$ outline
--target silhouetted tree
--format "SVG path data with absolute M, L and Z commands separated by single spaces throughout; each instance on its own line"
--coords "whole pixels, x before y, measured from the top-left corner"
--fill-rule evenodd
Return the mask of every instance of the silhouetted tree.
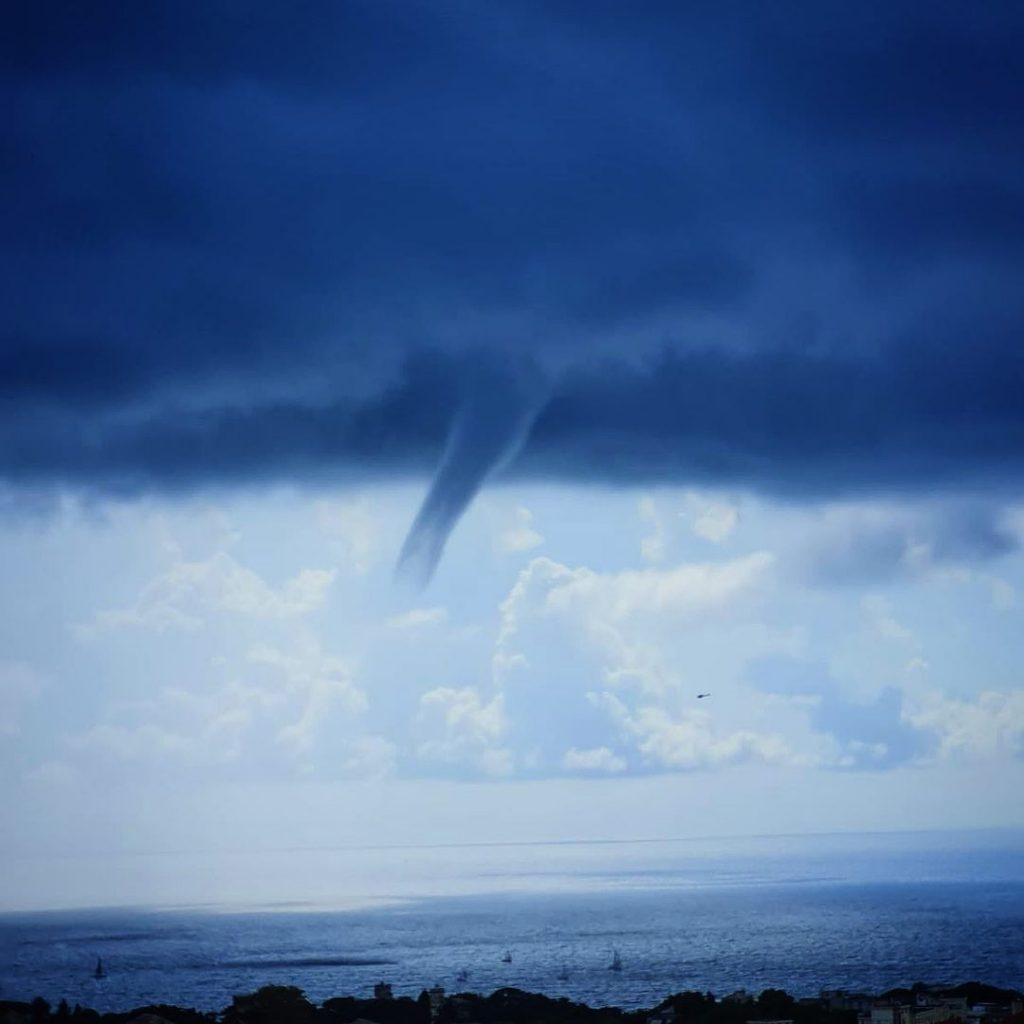
M 315 1008 L 306 998 L 302 990 L 294 986 L 265 986 L 253 994 L 235 996 L 232 1005 L 224 1014 L 225 1024 L 310 1024 L 315 1014 Z
M 756 1004 L 758 1016 L 770 1018 L 788 1018 L 793 1016 L 795 1001 L 789 994 L 782 990 L 776 989 L 766 989 L 759 996 Z
M 431 1018 L 431 1009 L 430 998 L 427 990 L 422 990 L 416 1001 L 417 1007 L 417 1020 L 418 1024 L 430 1024 Z

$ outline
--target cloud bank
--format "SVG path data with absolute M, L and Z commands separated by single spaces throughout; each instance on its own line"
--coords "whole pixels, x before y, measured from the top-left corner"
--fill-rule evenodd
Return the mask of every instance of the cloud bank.
M 491 476 L 607 482 L 710 482 L 805 496 L 965 487 L 1021 489 L 1024 461 L 1024 363 L 1020 335 L 1024 146 L 1015 127 L 1024 92 L 1019 54 L 1024 14 L 1008 6 L 826 4 L 673 8 L 512 4 L 499 11 L 463 5 L 305 4 L 301 13 L 185 2 L 157 10 L 103 5 L 19 10 L 4 36 L 1 85 L 5 107 L 3 335 L 0 339 L 0 481 L 21 494 L 56 485 L 117 494 L 275 480 L 306 482 L 401 475 L 434 477 L 401 559 L 412 575 L 426 576 L 473 493 Z

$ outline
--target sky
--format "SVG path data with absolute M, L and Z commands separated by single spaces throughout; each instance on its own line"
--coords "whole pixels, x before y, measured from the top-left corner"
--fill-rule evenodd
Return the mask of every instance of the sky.
M 3 102 L 0 375 L 0 786 L 7 837 L 0 852 L 0 905 L 116 902 L 117 882 L 92 878 L 87 858 L 356 846 L 1023 826 L 1024 770 L 1024 359 L 1020 275 L 1024 253 L 1023 12 L 1016 4 L 505 3 L 186 3 L 21 6 L 0 43 Z

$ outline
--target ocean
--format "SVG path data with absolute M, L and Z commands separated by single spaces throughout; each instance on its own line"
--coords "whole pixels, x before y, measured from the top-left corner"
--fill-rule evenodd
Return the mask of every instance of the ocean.
M 669 993 L 692 988 L 717 993 L 778 987 L 802 997 L 829 986 L 874 992 L 915 981 L 946 982 L 975 979 L 1009 987 L 1024 987 L 1024 833 L 1008 831 L 755 839 L 539 844 L 476 847 L 283 851 L 262 866 L 280 893 L 280 878 L 320 878 L 316 900 L 11 912 L 0 915 L 0 998 L 66 1000 L 110 1012 L 161 1002 L 212 1010 L 229 1005 L 232 996 L 270 983 L 299 985 L 315 1002 L 342 993 L 370 997 L 374 982 L 389 981 L 398 996 L 440 983 L 448 991 L 488 992 L 509 985 L 597 1004 L 652 1006 Z M 91 975 L 100 956 L 108 975 L 99 981 Z M 621 955 L 622 971 L 608 969 L 615 950 Z

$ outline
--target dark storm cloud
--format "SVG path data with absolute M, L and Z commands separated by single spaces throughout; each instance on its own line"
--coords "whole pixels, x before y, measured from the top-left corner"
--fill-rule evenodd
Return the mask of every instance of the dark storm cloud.
M 1022 13 L 1011 5 L 893 4 L 546 4 L 230 3 L 76 4 L 20 5 L 0 41 L 4 118 L 0 376 L 0 476 L 20 487 L 66 482 L 96 490 L 183 487 L 245 479 L 431 472 L 448 452 L 425 512 L 436 548 L 476 488 L 516 447 L 524 415 L 536 418 L 508 473 L 589 480 L 723 480 L 800 495 L 961 485 L 1020 487 L 1024 449 L 1021 265 L 1024 250 Z M 526 395 L 519 368 L 533 365 Z

